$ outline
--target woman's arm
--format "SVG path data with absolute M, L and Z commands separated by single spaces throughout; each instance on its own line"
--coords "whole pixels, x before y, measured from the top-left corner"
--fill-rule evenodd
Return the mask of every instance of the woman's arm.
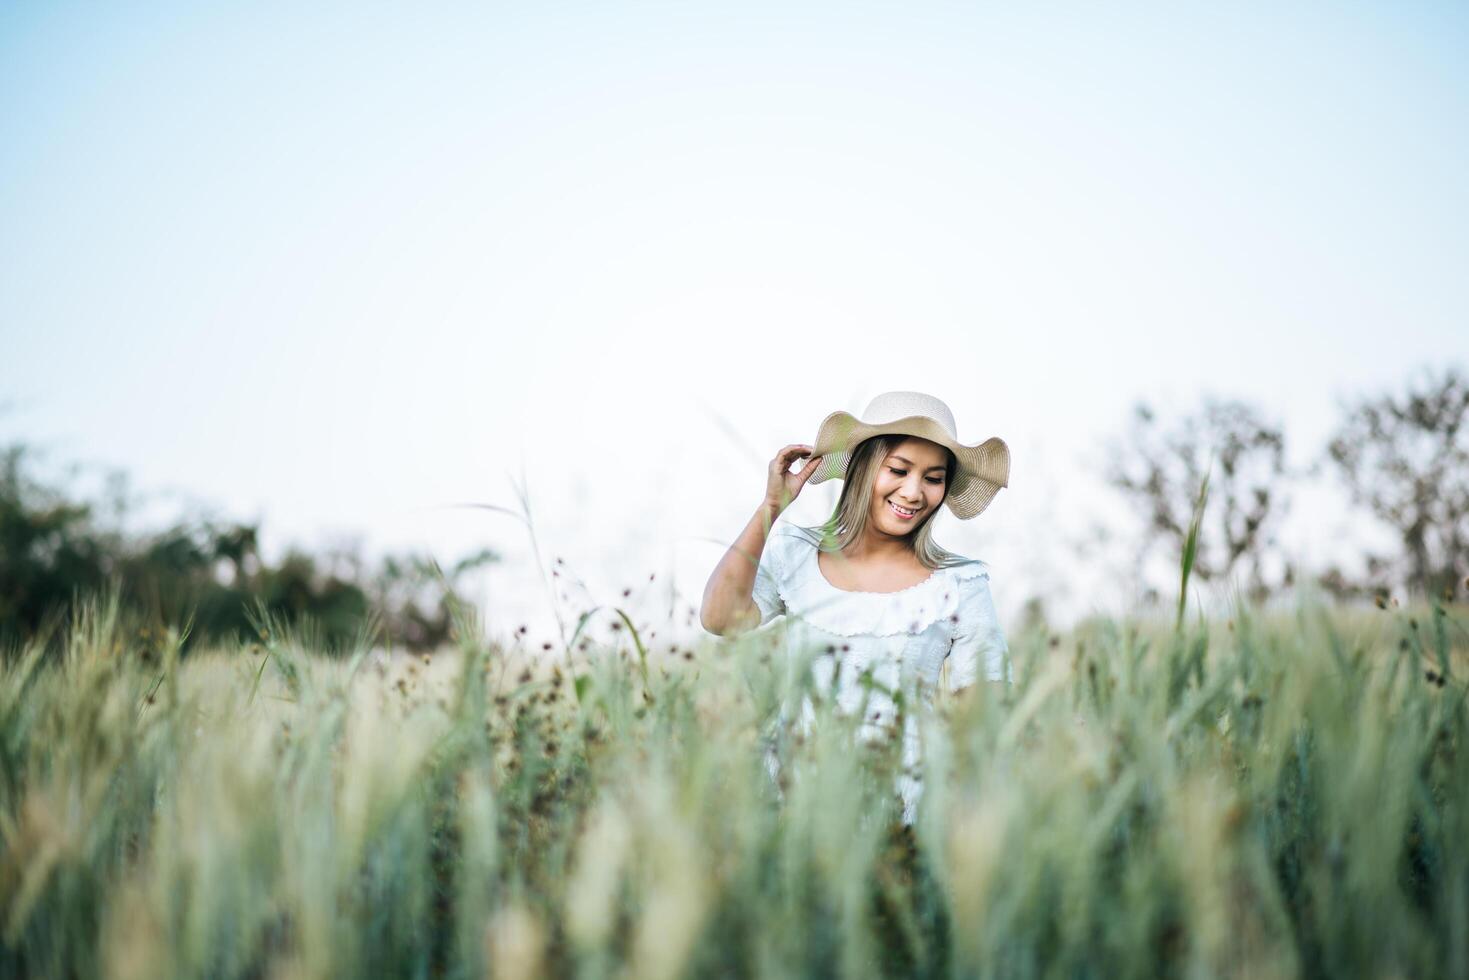
M 768 502 L 762 504 L 715 568 L 704 591 L 700 614 L 701 625 L 708 631 L 717 635 L 742 633 L 760 624 L 763 615 L 753 598 L 753 588 L 759 564 L 771 528 L 780 512 L 778 508 Z
M 813 457 L 797 473 L 789 473 L 789 467 L 796 458 L 809 455 L 813 447 L 797 444 L 783 447 L 769 463 L 765 498 L 744 529 L 714 569 L 704 591 L 700 614 L 702 628 L 717 635 L 744 632 L 760 624 L 763 615 L 753 598 L 754 585 L 762 553 L 775 520 L 797 497 L 801 488 L 814 472 L 822 457 Z

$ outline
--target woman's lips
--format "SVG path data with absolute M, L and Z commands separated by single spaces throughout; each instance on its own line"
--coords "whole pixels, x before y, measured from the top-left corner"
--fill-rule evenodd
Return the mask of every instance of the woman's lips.
M 888 505 L 890 509 L 899 519 L 904 521 L 913 519 L 916 515 L 917 511 L 906 514 L 899 510 L 897 505 L 888 500 Z

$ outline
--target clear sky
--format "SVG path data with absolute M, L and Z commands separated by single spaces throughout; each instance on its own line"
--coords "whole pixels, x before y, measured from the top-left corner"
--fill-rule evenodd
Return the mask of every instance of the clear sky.
M 694 605 L 711 568 L 761 498 L 765 463 L 782 444 L 812 441 L 820 418 L 893 388 L 932 391 L 953 406 L 964 442 L 1004 436 L 1013 454 L 1012 486 L 976 521 L 944 520 L 941 543 L 990 560 L 1002 613 L 1039 591 L 1082 611 L 1120 600 L 1107 567 L 1078 568 L 1065 542 L 1105 507 L 1090 470 L 1136 398 L 1189 409 L 1204 392 L 1245 397 L 1285 422 L 1298 460 L 1317 452 L 1344 397 L 1400 386 L 1412 370 L 1469 355 L 1469 5 L 739 3 L 566 4 L 4 4 L 0 23 L 0 435 L 43 443 L 59 456 L 128 469 L 137 489 L 266 524 L 268 548 L 356 538 L 371 552 L 421 546 L 445 560 L 487 545 L 508 556 L 481 588 L 494 620 L 543 616 L 546 604 L 522 527 L 492 513 L 438 508 L 456 500 L 516 505 L 510 477 L 526 476 L 544 552 L 573 562 L 599 601 L 655 572 Z M 835 503 L 835 482 L 803 495 L 791 517 L 814 523 Z M 1293 528 L 1301 549 L 1336 536 L 1306 513 Z

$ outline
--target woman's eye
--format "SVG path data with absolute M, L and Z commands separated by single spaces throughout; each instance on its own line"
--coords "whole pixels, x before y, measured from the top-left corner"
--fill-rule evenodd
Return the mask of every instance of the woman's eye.
M 906 475 L 907 471 L 908 470 L 889 467 L 890 471 L 891 472 L 900 477 Z M 931 477 L 927 479 L 929 483 L 935 485 L 939 485 L 943 483 L 943 478 Z

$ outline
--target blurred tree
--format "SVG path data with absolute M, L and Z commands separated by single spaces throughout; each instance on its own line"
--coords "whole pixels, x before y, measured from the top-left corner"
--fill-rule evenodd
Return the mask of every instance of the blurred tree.
M 1241 564 L 1248 570 L 1247 592 L 1255 600 L 1263 599 L 1273 588 L 1288 583 L 1293 573 L 1287 562 L 1278 581 L 1268 583 L 1264 561 L 1274 543 L 1273 524 L 1287 506 L 1281 484 L 1286 475 L 1283 428 L 1264 421 L 1255 409 L 1241 401 L 1205 399 L 1201 410 L 1164 427 L 1147 404 L 1136 405 L 1130 430 L 1122 440 L 1114 441 L 1105 478 L 1143 514 L 1148 544 L 1164 543 L 1174 557 L 1182 552 L 1198 491 L 1207 471 L 1211 474 L 1209 496 L 1192 574 L 1205 581 L 1227 580 Z
M 329 648 L 344 649 L 368 623 L 380 624 L 385 640 L 415 650 L 431 650 L 449 641 L 453 624 L 449 595 L 467 572 L 499 559 L 488 549 L 462 560 L 444 574 L 430 558 L 387 556 L 377 573 L 366 569 L 356 555 L 331 555 L 325 563 L 302 550 L 291 550 L 275 566 L 260 560 L 257 526 L 202 521 L 175 525 L 155 534 L 133 538 L 99 527 L 91 505 L 74 502 L 28 475 L 26 447 L 0 447 L 0 649 L 34 635 L 50 615 L 64 614 L 75 600 L 115 586 L 125 605 L 151 625 L 164 626 L 192 622 L 191 643 L 249 635 L 254 631 L 249 611 L 258 603 L 290 623 L 312 623 L 314 635 Z M 118 503 L 116 518 L 126 509 Z
M 258 554 L 258 530 L 255 526 L 236 525 L 221 530 L 214 535 L 213 550 L 215 559 L 229 563 L 232 573 L 231 582 L 238 588 L 259 565 Z
M 388 611 L 390 633 L 397 640 L 412 649 L 431 649 L 449 640 L 453 625 L 452 611 L 447 600 L 449 594 L 456 590 L 465 575 L 477 569 L 499 561 L 501 557 L 491 549 L 483 549 L 462 559 L 445 572 L 432 559 L 421 556 L 386 557 L 371 583 L 372 597 L 377 608 Z
M 1437 376 L 1431 370 L 1399 396 L 1383 395 L 1346 406 L 1346 417 L 1328 445 L 1326 455 L 1342 477 L 1354 504 L 1365 508 L 1395 531 L 1402 543 L 1402 556 L 1369 555 L 1369 574 L 1380 587 L 1395 575 L 1406 586 L 1432 596 L 1452 592 L 1469 563 L 1469 436 L 1464 429 L 1469 417 L 1469 379 L 1452 367 Z
M 352 638 L 363 623 L 369 609 L 369 602 L 363 589 L 355 583 L 338 577 L 319 573 L 314 559 L 308 554 L 294 550 L 288 553 L 276 567 L 265 567 L 252 583 L 252 591 L 270 611 L 284 614 L 288 620 L 311 618 L 328 641 L 339 643 Z
M 26 472 L 28 448 L 16 445 L 0 450 L 0 642 L 8 642 L 35 631 L 52 610 L 65 606 L 77 592 L 93 593 L 101 589 L 107 579 L 111 541 L 94 531 L 90 507 L 65 500 L 60 494 L 30 478 Z

